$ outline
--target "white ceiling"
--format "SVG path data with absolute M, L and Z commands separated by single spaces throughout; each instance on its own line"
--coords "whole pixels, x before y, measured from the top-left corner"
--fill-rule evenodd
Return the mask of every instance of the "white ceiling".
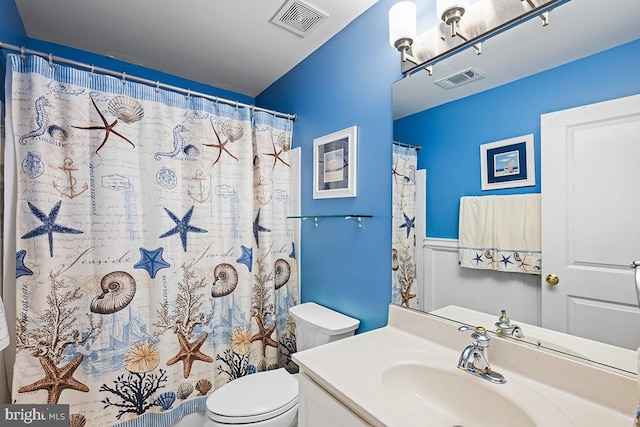
M 303 38 L 270 22 L 287 0 L 15 0 L 28 37 L 104 55 L 253 97 L 257 95 L 313 52 L 376 2 L 376 0 L 306 0 L 302 1 L 326 13 L 329 17 Z
M 432 77 L 425 70 L 394 83 L 394 118 L 399 118 L 489 89 L 640 38 L 640 0 L 572 0 L 550 12 L 550 25 L 544 28 L 540 19 L 532 19 L 483 43 L 481 55 L 476 55 L 473 47 L 434 65 Z M 461 71 L 471 66 L 485 74 L 485 78 L 447 90 L 435 85 L 435 81 Z M 629 79 L 637 76 L 638 70 L 629 70 Z M 609 77 L 602 75 L 603 80 Z

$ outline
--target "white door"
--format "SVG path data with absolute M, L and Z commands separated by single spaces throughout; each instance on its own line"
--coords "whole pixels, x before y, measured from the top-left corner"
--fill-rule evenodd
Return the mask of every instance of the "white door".
M 634 260 L 640 260 L 640 95 L 638 95 L 542 115 L 541 121 L 542 207 L 542 326 L 549 328 L 631 349 L 640 347 L 640 313 L 635 291 L 634 273 L 629 266 Z M 552 285 L 552 276 L 546 281 L 548 275 L 556 275 L 559 283 Z

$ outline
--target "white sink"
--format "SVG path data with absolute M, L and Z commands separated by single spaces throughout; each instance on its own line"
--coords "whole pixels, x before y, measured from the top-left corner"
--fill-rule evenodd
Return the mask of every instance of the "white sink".
M 574 425 L 560 409 L 517 374 L 495 370 L 505 375 L 508 383 L 496 384 L 457 368 L 457 357 L 454 353 L 438 354 L 423 352 L 392 352 L 386 355 L 374 358 L 370 367 L 371 374 L 379 377 L 379 382 L 386 398 L 407 415 L 422 422 L 423 426 L 444 427 L 568 427 Z
M 439 426 L 450 426 L 533 427 L 537 425 L 521 408 L 491 389 L 502 385 L 486 383 L 492 387 L 487 387 L 476 380 L 485 381 L 463 372 L 450 372 L 429 366 L 417 364 L 401 364 L 388 369 L 382 373 L 382 383 L 385 389 L 403 410 L 412 410 L 429 424 Z

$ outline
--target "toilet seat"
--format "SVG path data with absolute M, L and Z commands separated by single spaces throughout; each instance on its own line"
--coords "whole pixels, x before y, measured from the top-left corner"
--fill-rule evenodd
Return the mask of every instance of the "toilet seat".
M 212 393 L 206 401 L 207 416 L 217 422 L 229 424 L 242 424 L 255 423 L 279 416 L 297 406 L 298 400 L 298 381 L 283 368 L 275 370 L 262 372 L 245 376 L 230 382 Z

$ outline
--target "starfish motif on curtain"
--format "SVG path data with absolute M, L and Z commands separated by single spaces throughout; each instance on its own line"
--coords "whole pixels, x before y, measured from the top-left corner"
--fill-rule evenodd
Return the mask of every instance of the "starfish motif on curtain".
M 70 126 L 77 129 L 92 130 L 104 130 L 105 134 L 104 138 L 102 142 L 95 152 L 97 154 L 100 149 L 105 145 L 108 140 L 111 133 L 115 134 L 126 141 L 130 144 L 135 148 L 135 144 L 127 138 L 115 130 L 114 128 L 118 122 L 117 118 L 113 123 L 109 124 L 105 117 L 96 104 L 93 98 L 90 99 L 92 103 L 99 115 L 103 123 L 103 126 L 87 126 L 89 127 Z
M 401 290 L 401 305 L 406 305 L 404 306 L 409 307 L 409 303 L 410 299 L 416 298 L 416 294 L 414 294 L 410 293 L 410 287 L 405 289 Z
M 79 355 L 68 364 L 60 368 L 56 367 L 52 360 L 47 356 L 40 356 L 39 359 L 45 374 L 45 378 L 39 380 L 34 383 L 22 387 L 17 390 L 20 393 L 30 392 L 40 390 L 46 390 L 48 394 L 47 404 L 57 404 L 62 392 L 67 389 L 75 390 L 83 392 L 89 392 L 89 387 L 73 378 L 73 374 L 83 360 L 83 356 Z
M 36 216 L 44 224 L 40 226 L 22 236 L 22 239 L 26 239 L 46 234 L 48 235 L 50 257 L 53 257 L 53 234 L 54 232 L 66 234 L 82 234 L 82 231 L 63 226 L 55 223 L 59 212 L 62 201 L 60 200 L 53 206 L 48 215 L 45 214 L 32 204 L 27 202 L 32 214 Z
M 405 223 L 404 223 L 398 227 L 401 228 L 406 228 L 407 234 L 407 238 L 409 238 L 410 234 L 411 228 L 415 228 L 415 216 L 411 219 L 403 212 Z
M 167 213 L 176 224 L 176 226 L 159 237 L 164 238 L 176 234 L 180 234 L 182 245 L 184 252 L 188 251 L 187 250 L 187 232 L 205 233 L 208 231 L 191 225 L 189 223 L 191 219 L 194 208 L 194 206 L 192 206 L 182 219 L 180 219 L 168 209 L 164 208 Z
M 270 337 L 276 328 L 276 324 L 274 323 L 270 326 L 265 328 L 263 319 L 259 316 L 255 316 L 255 319 L 259 328 L 259 332 L 254 335 L 250 338 L 250 342 L 260 341 L 262 342 L 263 356 L 266 354 L 266 347 L 269 346 L 277 348 L 279 344 Z
M 252 248 L 248 248 L 241 245 L 242 254 L 236 261 L 236 262 L 245 264 L 248 268 L 249 272 L 251 272 L 252 268 Z
M 206 340 L 208 336 L 206 333 L 201 336 L 195 341 L 190 344 L 182 333 L 178 332 L 177 337 L 180 347 L 179 353 L 168 361 L 166 362 L 167 366 L 171 366 L 179 361 L 183 361 L 183 374 L 184 378 L 188 378 L 193 364 L 196 361 L 202 361 L 208 363 L 212 363 L 213 359 L 200 351 L 200 348 Z
M 277 163 L 277 160 L 281 162 L 285 165 L 290 168 L 290 165 L 286 162 L 280 157 L 284 150 L 285 149 L 280 149 L 280 151 L 276 150 L 275 144 L 272 136 L 272 149 L 273 149 L 272 153 L 263 153 L 264 155 L 273 157 L 274 158 L 273 163 L 273 168 L 274 170 Z
M 26 267 L 24 263 L 24 259 L 26 255 L 26 250 L 21 250 L 16 253 L 16 279 L 22 276 L 28 276 L 33 275 L 33 271 Z
M 169 268 L 171 265 L 163 259 L 163 252 L 164 248 L 161 247 L 154 250 L 150 250 L 140 247 L 139 249 L 141 257 L 140 261 L 133 266 L 134 268 L 143 269 L 147 270 L 151 278 L 154 279 L 158 271 L 163 268 Z
M 211 125 L 216 138 L 219 144 L 202 144 L 205 146 L 216 148 L 219 150 L 218 154 L 212 165 L 212 168 L 220 160 L 223 151 L 233 158 L 238 162 L 238 158 L 231 153 L 225 146 L 230 142 L 230 139 L 226 139 L 223 143 L 221 140 L 218 133 L 215 128 L 212 122 Z
M 256 245 L 259 249 L 259 232 L 271 232 L 271 230 L 267 228 L 260 225 L 259 222 L 260 213 L 260 209 L 259 208 L 255 219 L 253 223 L 253 231 L 254 237 L 256 241 Z
M 397 176 L 401 176 L 404 177 L 404 175 L 400 174 L 397 170 L 397 164 L 393 166 L 392 171 L 392 176 L 394 180 L 396 183 L 397 185 Z

